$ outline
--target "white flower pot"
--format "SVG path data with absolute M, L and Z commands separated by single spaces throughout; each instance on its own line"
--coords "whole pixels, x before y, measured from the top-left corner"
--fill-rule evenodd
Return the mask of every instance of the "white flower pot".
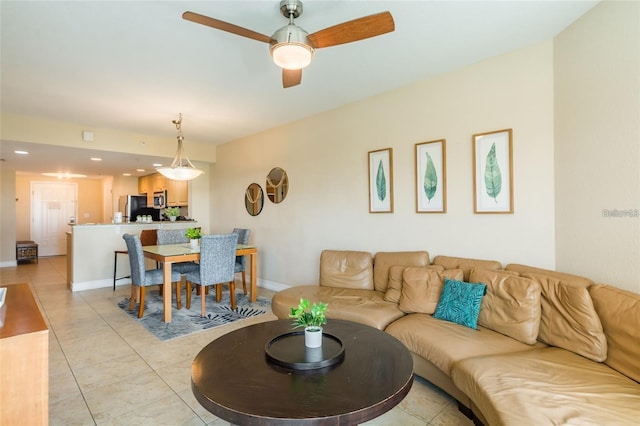
M 199 239 L 190 239 L 190 244 L 192 248 L 197 249 L 199 245 Z
M 322 346 L 322 327 L 312 326 L 305 328 L 305 346 L 309 348 L 317 348 Z
M 175 222 L 177 218 L 176 216 L 170 216 L 169 218 L 171 222 Z

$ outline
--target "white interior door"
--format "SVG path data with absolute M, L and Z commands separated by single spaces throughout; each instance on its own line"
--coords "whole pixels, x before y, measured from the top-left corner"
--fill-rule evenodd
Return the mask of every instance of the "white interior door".
M 31 207 L 31 239 L 39 244 L 39 256 L 66 255 L 66 232 L 68 228 L 69 217 L 76 217 L 77 201 L 77 184 L 73 183 L 45 182 L 32 182 L 31 187 L 32 198 Z

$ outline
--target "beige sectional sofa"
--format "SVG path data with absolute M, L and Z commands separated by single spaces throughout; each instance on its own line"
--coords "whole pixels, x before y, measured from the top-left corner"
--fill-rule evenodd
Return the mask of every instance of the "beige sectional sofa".
M 272 311 L 280 318 L 287 318 L 290 310 L 302 298 L 329 303 L 328 318 L 351 320 L 384 330 L 398 339 L 409 349 L 414 361 L 414 372 L 449 393 L 458 401 L 460 409 L 477 423 L 488 425 L 640 425 L 640 295 L 606 285 L 596 284 L 587 278 L 515 264 L 504 266 L 496 261 L 437 256 L 431 261 L 427 251 L 376 253 L 325 250 L 321 253 L 319 285 L 291 287 L 273 296 Z M 485 284 L 486 288 L 477 317 L 477 329 L 435 317 L 444 312 L 437 309 L 451 301 L 450 281 Z M 441 298 L 446 287 L 447 296 Z

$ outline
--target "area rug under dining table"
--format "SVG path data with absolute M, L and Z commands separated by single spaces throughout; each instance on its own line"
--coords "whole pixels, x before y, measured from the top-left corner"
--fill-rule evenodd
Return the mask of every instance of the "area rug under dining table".
M 172 304 L 172 320 L 169 324 L 164 322 L 163 309 L 163 300 L 154 286 L 147 290 L 145 297 L 145 309 L 143 318 L 137 318 L 138 307 L 136 303 L 134 310 L 129 310 L 129 298 L 116 299 L 117 305 L 135 321 L 141 324 L 161 341 L 168 340 L 249 318 L 265 314 L 271 310 L 271 301 L 267 298 L 258 296 L 256 302 L 250 302 L 250 297 L 241 293 L 236 293 L 236 309 L 231 309 L 230 297 L 228 291 L 224 292 L 222 299 L 219 303 L 215 301 L 215 296 L 210 294 L 207 296 L 206 307 L 207 314 L 204 318 L 200 316 L 201 304 L 200 297 L 193 292 L 190 310 L 185 308 L 186 297 L 185 290 L 182 291 L 182 309 L 177 310 L 175 300 Z

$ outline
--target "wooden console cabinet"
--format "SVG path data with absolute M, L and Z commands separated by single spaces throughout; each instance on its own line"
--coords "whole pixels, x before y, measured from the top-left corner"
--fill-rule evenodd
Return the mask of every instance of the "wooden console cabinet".
M 47 425 L 48 421 L 49 351 L 49 331 L 28 284 L 6 285 L 7 291 L 4 305 L 0 309 L 0 359 L 0 425 Z

